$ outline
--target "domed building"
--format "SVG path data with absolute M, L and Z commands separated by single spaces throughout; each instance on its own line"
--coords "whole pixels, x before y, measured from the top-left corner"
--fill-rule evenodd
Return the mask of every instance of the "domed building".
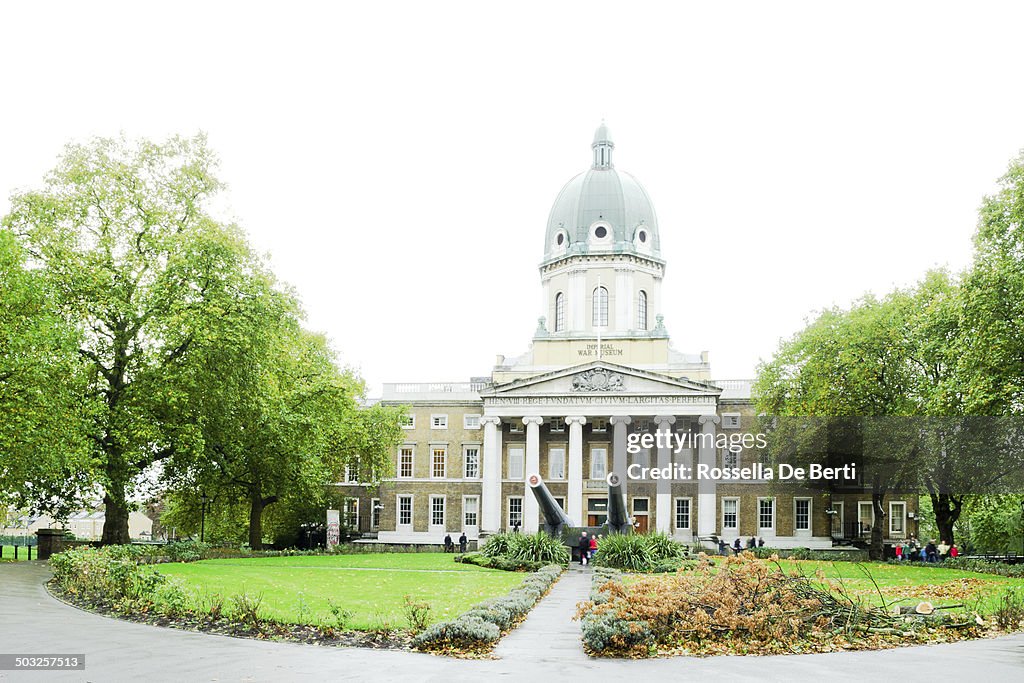
M 657 529 L 685 542 L 709 546 L 756 536 L 772 547 L 827 547 L 870 530 L 870 495 L 857 492 L 842 495 L 795 489 L 784 494 L 761 479 L 727 482 L 677 475 L 703 467 L 743 467 L 760 460 L 758 452 L 723 448 L 720 436 L 739 435 L 755 428 L 749 380 L 714 381 L 707 352 L 685 353 L 673 349 L 662 310 L 664 269 L 658 218 L 651 198 L 638 180 L 614 165 L 615 144 L 604 122 L 594 134 L 590 168 L 571 178 L 558 193 L 548 216 L 539 270 L 544 305 L 529 350 L 515 358 L 499 356 L 489 375 L 462 382 L 386 384 L 382 402 L 410 407 L 404 442 L 395 451 L 394 476 L 372 486 L 350 481 L 342 487 L 349 498 L 338 519 L 346 526 L 382 543 L 441 543 L 447 534 L 457 539 L 463 532 L 472 541 L 502 530 L 536 531 L 544 519 L 529 482 L 536 474 L 574 525 L 599 527 L 608 519 L 608 474 L 618 473 L 625 487 L 625 508 L 638 531 Z M 889 537 L 905 536 L 914 500 L 891 500 Z M 644 448 L 643 434 L 667 436 Z M 652 470 L 674 473 L 670 478 L 654 476 Z

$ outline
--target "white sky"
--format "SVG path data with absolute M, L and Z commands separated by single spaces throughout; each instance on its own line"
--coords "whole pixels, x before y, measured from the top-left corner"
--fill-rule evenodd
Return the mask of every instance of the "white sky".
M 590 165 L 592 132 L 605 117 L 616 143 L 616 166 L 638 177 L 656 204 L 667 267 L 664 292 L 666 325 L 680 351 L 710 350 L 715 377 L 746 378 L 813 310 L 913 282 L 933 265 L 966 266 L 979 203 L 1024 144 L 1024 55 L 1021 51 L 1022 3 L 796 2 L 725 3 L 485 3 L 209 3 L 19 3 L 0 6 L 0 212 L 7 212 L 10 191 L 38 185 L 66 142 L 98 135 L 163 136 L 204 130 L 221 158 L 230 211 L 303 298 L 311 326 L 329 333 L 345 363 L 360 369 L 375 395 L 386 381 L 462 380 L 489 372 L 496 355 L 525 352 L 541 312 L 539 275 L 547 213 L 563 182 Z

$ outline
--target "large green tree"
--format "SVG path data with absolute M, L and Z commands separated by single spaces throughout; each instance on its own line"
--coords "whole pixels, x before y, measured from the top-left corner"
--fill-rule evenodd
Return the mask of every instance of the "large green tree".
M 173 139 L 160 143 L 99 138 L 85 145 L 70 145 L 40 189 L 16 193 L 3 225 L 18 236 L 54 292 L 60 316 L 76 324 L 80 335 L 77 351 L 87 370 L 88 388 L 98 407 L 92 414 L 93 471 L 102 490 L 107 515 L 101 541 L 122 544 L 129 540 L 127 522 L 132 491 L 157 463 L 201 448 L 201 433 L 178 406 L 187 400 L 170 380 L 184 370 L 201 341 L 220 324 L 235 298 L 235 283 L 252 259 L 236 232 L 215 222 L 206 206 L 221 185 L 214 175 L 215 161 L 202 136 Z
M 0 229 L 0 511 L 9 504 L 62 517 L 78 505 L 77 494 L 89 488 L 89 460 L 88 419 L 91 406 L 86 396 L 86 377 L 77 353 L 78 336 L 74 327 L 59 315 L 52 290 L 42 273 L 27 267 L 27 256 L 10 231 Z

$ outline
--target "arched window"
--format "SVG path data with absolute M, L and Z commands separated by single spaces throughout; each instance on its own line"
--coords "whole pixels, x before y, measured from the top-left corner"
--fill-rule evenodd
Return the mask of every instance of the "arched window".
M 602 286 L 594 289 L 593 300 L 593 319 L 592 323 L 593 327 L 606 327 L 608 324 L 608 290 Z
M 559 332 L 564 331 L 565 319 L 565 298 L 563 293 L 557 292 L 555 299 L 555 332 Z
M 648 330 L 648 304 L 646 291 L 641 290 L 638 297 L 637 314 L 637 330 Z

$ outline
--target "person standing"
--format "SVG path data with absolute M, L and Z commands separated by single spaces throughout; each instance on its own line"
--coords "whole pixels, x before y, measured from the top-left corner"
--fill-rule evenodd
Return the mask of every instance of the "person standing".
M 467 549 L 468 540 L 466 535 L 464 531 L 463 531 L 459 538 L 460 553 L 465 553 Z
M 593 559 L 598 549 L 598 539 L 596 536 L 592 536 L 590 542 L 589 549 L 589 553 L 588 557 Z
M 444 547 L 445 552 L 454 552 L 454 544 L 452 538 L 450 534 L 446 534 L 443 541 Z
M 590 539 L 587 531 L 582 531 L 582 533 L 578 543 L 578 548 L 580 556 L 580 562 L 581 566 L 586 566 L 588 562 L 588 557 L 590 549 Z
M 897 562 L 902 562 L 903 558 L 903 546 L 902 542 L 897 542 L 894 549 L 895 557 Z
M 950 558 L 954 559 L 958 557 L 959 553 L 959 552 L 955 544 L 954 544 L 950 546 L 949 554 Z
M 740 538 L 738 536 L 734 542 L 733 546 L 734 554 L 739 555 L 741 551 L 742 547 Z
M 723 538 L 718 538 L 718 546 L 719 554 L 723 556 L 727 554 L 728 545 L 726 543 Z

